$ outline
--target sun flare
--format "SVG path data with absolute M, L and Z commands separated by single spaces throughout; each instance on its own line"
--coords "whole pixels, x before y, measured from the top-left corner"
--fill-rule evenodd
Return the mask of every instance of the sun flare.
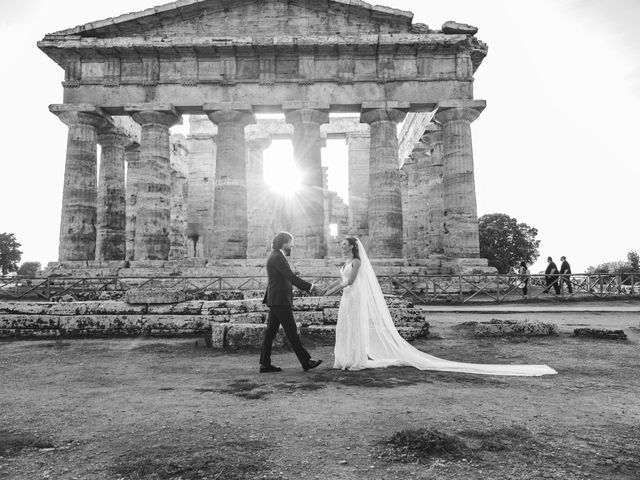
M 275 192 L 288 196 L 293 195 L 300 187 L 301 179 L 301 175 L 294 163 L 293 156 L 293 150 L 291 142 L 279 140 L 273 140 L 271 147 L 264 151 L 264 179 L 266 184 Z

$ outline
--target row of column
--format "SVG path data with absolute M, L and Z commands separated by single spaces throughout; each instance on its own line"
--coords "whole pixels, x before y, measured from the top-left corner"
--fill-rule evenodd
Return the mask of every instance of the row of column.
M 113 128 L 106 115 L 96 107 L 59 105 L 50 108 L 69 127 L 65 171 L 60 237 L 59 260 L 120 260 L 126 257 L 138 260 L 166 260 L 169 256 L 170 245 L 169 234 L 171 198 L 170 153 L 170 128 L 182 120 L 171 105 L 133 106 L 125 110 L 141 127 L 140 146 L 127 148 L 131 141 L 123 132 Z M 485 103 L 476 101 L 455 101 L 441 104 L 434 117 L 443 131 L 426 132 L 423 141 L 431 157 L 428 194 L 418 201 L 430 204 L 427 230 L 437 240 L 429 242 L 429 253 L 443 252 L 454 257 L 477 257 L 479 252 L 470 124 L 479 114 Z M 370 125 L 370 138 L 349 137 L 348 144 L 356 159 L 350 166 L 350 225 L 359 230 L 368 230 L 370 256 L 377 258 L 401 258 L 403 249 L 403 224 L 401 184 L 399 174 L 397 125 L 404 120 L 409 105 L 389 102 L 364 104 L 360 121 Z M 247 149 L 244 127 L 256 121 L 250 107 L 236 104 L 204 106 L 209 119 L 217 125 L 212 235 L 215 240 L 213 256 L 220 258 L 245 258 L 247 253 L 247 195 L 247 183 L 256 180 L 247 176 Z M 329 109 L 301 107 L 285 110 L 286 121 L 294 125 L 294 158 L 302 173 L 302 190 L 295 207 L 291 228 L 306 257 L 321 258 L 326 254 L 323 175 L 322 171 L 320 126 L 329 121 Z M 260 162 L 266 145 L 250 145 L 249 162 Z M 103 153 L 99 180 L 96 186 L 97 143 L 102 145 Z M 125 193 L 128 189 L 131 208 L 127 215 Z M 126 158 L 128 166 L 127 189 L 125 185 L 124 164 Z M 442 172 L 441 195 L 438 191 L 439 168 Z M 368 162 L 364 162 L 366 141 L 369 142 Z M 441 235 L 435 226 L 442 223 Z

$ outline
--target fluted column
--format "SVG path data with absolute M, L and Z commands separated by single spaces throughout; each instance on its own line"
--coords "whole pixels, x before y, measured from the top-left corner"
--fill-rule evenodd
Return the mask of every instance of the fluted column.
M 94 260 L 96 243 L 97 161 L 97 129 L 107 124 L 105 115 L 97 108 L 91 106 L 51 105 L 49 110 L 68 126 L 68 131 L 59 242 L 59 261 Z
M 247 242 L 247 212 L 246 167 L 247 157 L 244 126 L 255 123 L 255 117 L 252 112 L 250 105 L 234 104 L 207 104 L 204 109 L 211 121 L 218 126 L 216 167 L 214 191 L 214 214 L 213 218 L 214 238 L 216 243 L 215 256 L 219 258 L 246 258 Z
M 349 222 L 349 228 L 351 233 L 360 237 L 368 236 L 368 212 L 370 145 L 370 137 L 369 133 L 352 132 L 346 134 L 346 139 L 348 150 L 349 204 L 348 208 Z
M 444 171 L 443 176 L 444 232 L 443 242 L 445 256 L 455 258 L 479 258 L 479 241 L 471 132 L 470 124 L 478 118 L 486 103 L 479 100 L 452 100 L 440 104 L 434 118 L 443 127 L 443 153 Z
M 361 122 L 370 124 L 370 169 L 368 217 L 369 225 L 369 255 L 374 258 L 402 258 L 403 237 L 402 214 L 402 205 L 399 176 L 397 124 L 405 118 L 408 105 L 388 102 L 372 103 L 363 105 L 363 110 L 361 114 Z
M 98 142 L 101 147 L 101 157 L 98 181 L 96 249 L 96 260 L 124 260 L 126 251 L 126 210 L 125 177 L 125 147 L 131 143 L 131 139 L 123 130 L 109 126 L 98 130 Z
M 125 258 L 130 261 L 134 259 L 136 216 L 136 210 L 138 190 L 138 183 L 140 164 L 139 165 L 140 153 L 140 145 L 137 143 L 131 143 L 125 149 L 125 158 L 127 166 L 126 183 L 126 230 L 125 234 L 126 242 L 126 251 Z
M 443 239 L 444 231 L 444 212 L 443 181 L 442 126 L 435 124 L 427 126 L 421 140 L 425 145 L 428 151 L 427 164 L 427 181 L 426 192 L 427 216 L 427 229 L 429 238 L 428 247 L 428 255 L 436 255 L 444 253 Z
M 192 115 L 189 117 L 190 131 L 188 138 L 189 157 L 188 162 L 188 181 L 187 230 L 188 244 L 187 253 L 189 257 L 210 257 L 214 256 L 213 215 L 214 191 L 216 159 L 216 145 L 214 140 L 218 130 L 205 115 Z
M 296 238 L 296 248 L 297 256 L 309 258 L 323 258 L 326 254 L 325 224 L 323 175 L 321 161 L 321 151 L 323 144 L 323 140 L 320 135 L 320 125 L 329 122 L 328 108 L 300 108 L 296 105 L 291 105 L 289 109 L 285 108 L 285 120 L 294 126 L 293 142 L 294 156 L 295 163 L 301 174 L 301 188 L 296 194 L 293 214 L 294 234 Z
M 170 127 L 181 122 L 181 116 L 169 105 L 142 105 L 125 108 L 141 127 L 140 163 L 136 204 L 136 218 L 134 256 L 136 261 L 149 260 L 168 260 L 170 245 L 169 235 L 170 225 L 171 191 L 170 154 Z
M 268 227 L 270 223 L 270 217 L 274 214 L 273 203 L 269 198 L 269 194 L 264 179 L 263 156 L 264 150 L 271 145 L 271 138 L 267 135 L 262 136 L 251 136 L 247 138 L 248 153 L 247 158 L 247 211 L 248 233 L 247 258 L 264 258 L 270 249 L 270 242 L 273 234 Z

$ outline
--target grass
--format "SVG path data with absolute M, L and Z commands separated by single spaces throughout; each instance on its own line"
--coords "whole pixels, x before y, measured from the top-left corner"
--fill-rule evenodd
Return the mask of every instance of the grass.
M 55 446 L 50 440 L 31 434 L 32 433 L 11 432 L 0 430 L 0 457 L 4 457 L 13 456 L 19 454 L 22 450 L 27 449 L 55 448 Z
M 179 478 L 183 480 L 202 480 L 206 479 L 215 480 L 219 479 L 234 480 L 253 478 L 266 470 L 267 464 L 263 452 L 268 446 L 262 442 L 239 440 L 215 443 L 208 445 L 193 445 L 181 448 L 169 443 L 145 447 L 121 456 L 110 467 L 111 472 L 128 480 L 166 480 Z

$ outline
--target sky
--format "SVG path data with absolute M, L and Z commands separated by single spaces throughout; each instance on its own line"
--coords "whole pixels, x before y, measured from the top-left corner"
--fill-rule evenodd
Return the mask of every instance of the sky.
M 539 230 L 540 258 L 531 269 L 532 273 L 544 268 L 546 256 L 567 256 L 575 273 L 607 261 L 624 260 L 629 250 L 640 250 L 639 198 L 640 164 L 640 6 L 639 0 L 547 0 L 527 1 L 487 0 L 382 0 L 376 3 L 413 12 L 415 22 L 439 29 L 447 19 L 478 26 L 478 38 L 489 45 L 489 53 L 475 74 L 474 98 L 486 100 L 487 108 L 472 125 L 478 215 L 503 212 Z M 67 129 L 47 108 L 50 103 L 61 103 L 63 71 L 35 45 L 46 33 L 162 4 L 162 0 L 111 0 L 105 3 L 82 0 L 26 0 L 0 3 L 0 51 L 4 63 L 0 83 L 0 99 L 3 110 L 0 127 L 5 138 L 0 159 L 0 182 L 3 202 L 0 211 L 0 232 L 14 233 L 22 246 L 22 261 L 56 261 Z M 341 141 L 329 141 L 322 160 L 329 168 L 329 185 L 345 197 L 346 147 Z

